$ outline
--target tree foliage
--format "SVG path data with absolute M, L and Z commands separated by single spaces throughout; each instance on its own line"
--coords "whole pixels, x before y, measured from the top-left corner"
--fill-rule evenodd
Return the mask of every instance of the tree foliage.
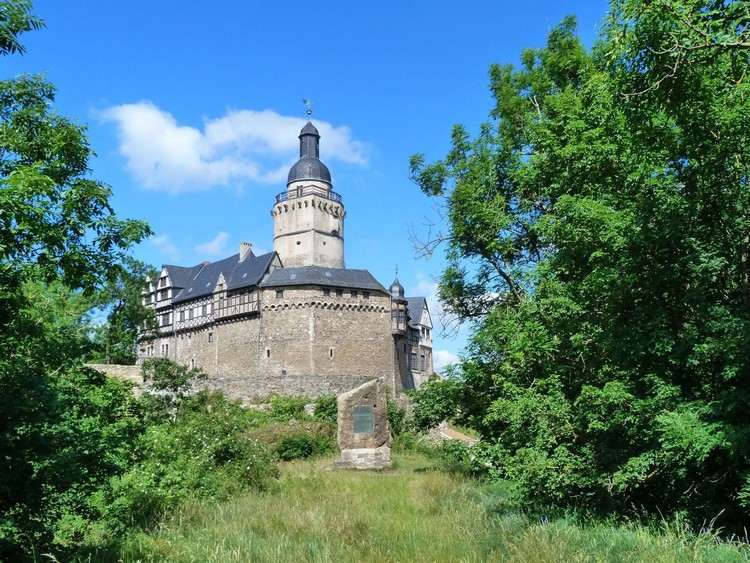
M 694 0 L 614 0 L 603 33 L 592 50 L 585 49 L 575 34 L 575 20 L 568 17 L 550 33 L 546 47 L 524 51 L 520 68 L 492 65 L 489 85 L 496 104 L 476 137 L 457 125 L 448 157 L 429 165 L 421 154 L 411 158 L 412 176 L 424 192 L 443 201 L 448 221 L 446 267 L 439 292 L 448 309 L 477 325 L 460 372 L 461 387 L 455 406 L 464 423 L 480 430 L 495 469 L 515 480 L 527 501 L 580 505 L 597 510 L 687 512 L 699 522 L 720 515 L 725 526 L 747 523 L 750 506 L 750 424 L 747 407 L 750 396 L 750 96 L 748 33 L 750 2 Z
M 81 359 L 89 344 L 78 322 L 89 300 L 124 257 L 128 248 L 150 233 L 144 222 L 118 219 L 109 205 L 110 188 L 89 177 L 88 164 L 93 153 L 85 137 L 84 128 L 53 112 L 54 87 L 35 75 L 0 81 L 0 347 L 4 352 L 0 357 L 0 449 L 4 456 L 0 469 L 0 560 L 18 560 L 38 549 L 58 545 L 60 526 L 71 514 L 86 516 L 89 499 L 109 477 L 123 471 L 130 461 L 132 439 L 139 429 L 128 387 L 83 367 Z M 8 0 L 0 2 L 0 55 L 22 52 L 19 34 L 41 26 L 41 21 L 31 14 L 29 1 Z
M 135 364 L 137 340 L 156 331 L 156 318 L 153 310 L 142 303 L 142 291 L 146 277 L 156 278 L 156 269 L 133 258 L 127 257 L 114 267 L 111 276 L 97 293 L 95 302 L 98 309 L 106 314 L 106 320 L 93 328 L 92 338 L 94 349 L 90 358 L 94 362 L 131 365 Z

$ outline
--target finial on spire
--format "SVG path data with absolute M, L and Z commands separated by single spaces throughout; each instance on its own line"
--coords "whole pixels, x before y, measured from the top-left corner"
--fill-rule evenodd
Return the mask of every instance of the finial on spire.
M 308 119 L 312 116 L 313 110 L 312 108 L 313 104 L 311 100 L 309 99 L 303 99 L 302 101 L 306 108 L 305 113 L 308 118 Z
M 398 277 L 398 265 L 396 265 L 395 268 L 395 275 L 397 279 Z

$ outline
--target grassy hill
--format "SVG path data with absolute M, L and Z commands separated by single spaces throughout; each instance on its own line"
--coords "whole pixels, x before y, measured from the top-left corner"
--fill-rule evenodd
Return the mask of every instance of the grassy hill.
M 272 491 L 262 494 L 249 494 L 219 505 L 186 505 L 152 533 L 132 536 L 123 547 L 121 557 L 126 561 L 226 562 L 270 561 L 351 562 L 416 561 L 425 562 L 519 561 L 542 562 L 606 561 L 617 562 L 750 561 L 749 549 L 717 542 L 710 536 L 693 537 L 669 525 L 657 533 L 640 526 L 593 525 L 584 527 L 569 519 L 530 518 L 513 509 L 502 486 L 483 484 L 435 470 L 432 461 L 417 454 L 397 454 L 395 471 L 381 473 L 360 473 L 328 470 L 332 459 L 292 462 L 283 466 L 281 479 Z

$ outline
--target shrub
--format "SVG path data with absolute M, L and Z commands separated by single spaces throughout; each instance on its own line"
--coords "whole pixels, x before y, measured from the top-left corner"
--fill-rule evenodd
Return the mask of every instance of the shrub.
M 305 413 L 304 408 L 309 401 L 305 397 L 291 396 L 283 396 L 277 395 L 270 398 L 270 415 L 274 420 L 282 422 L 293 420 L 303 420 L 309 418 Z
M 314 419 L 323 422 L 337 423 L 337 399 L 335 395 L 321 395 L 314 401 Z
M 390 429 L 393 436 L 397 436 L 406 431 L 408 425 L 407 420 L 407 415 L 406 410 L 395 401 L 389 399 L 387 403 L 387 413 Z
M 128 528 L 153 524 L 165 511 L 188 499 L 222 500 L 241 491 L 251 489 L 264 490 L 278 474 L 271 450 L 248 436 L 247 430 L 257 423 L 257 414 L 225 399 L 219 394 L 202 393 L 185 401 L 177 413 L 175 420 L 149 427 L 137 443 L 135 463 L 126 473 L 113 479 L 110 486 L 99 494 L 91 506 L 98 511 L 102 524 L 81 529 L 77 532 L 84 538 L 81 543 L 90 545 L 114 539 Z
M 415 427 L 419 430 L 427 430 L 435 427 L 443 421 L 457 415 L 458 395 L 461 387 L 457 381 L 450 379 L 430 379 L 411 395 L 413 411 L 413 419 Z
M 335 424 L 310 421 L 298 421 L 291 423 L 272 423 L 250 430 L 248 434 L 251 438 L 264 444 L 268 447 L 283 461 L 306 458 L 312 456 L 321 455 L 334 451 L 336 428 Z

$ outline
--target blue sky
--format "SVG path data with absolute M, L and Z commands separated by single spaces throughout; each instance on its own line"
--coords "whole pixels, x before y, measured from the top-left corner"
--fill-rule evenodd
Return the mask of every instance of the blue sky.
M 271 205 L 275 194 L 285 189 L 284 171 L 296 156 L 296 134 L 304 116 L 303 97 L 314 101 L 314 120 L 322 132 L 321 151 L 346 206 L 346 266 L 369 269 L 385 286 L 393 280 L 395 265 L 408 294 L 430 294 L 444 262 L 440 252 L 430 260 L 416 259 L 408 231 L 420 231 L 433 214 L 432 203 L 408 180 L 408 156 L 418 151 L 435 160 L 448 150 L 450 127 L 459 122 L 475 132 L 491 107 L 486 70 L 492 62 L 516 64 L 523 48 L 542 46 L 549 30 L 567 14 L 577 15 L 581 37 L 590 45 L 607 9 L 605 0 L 572 1 L 394 2 L 189 2 L 172 0 L 113 2 L 36 0 L 35 12 L 47 22 L 47 29 L 24 36 L 28 54 L 4 58 L 3 78 L 25 72 L 42 73 L 58 87 L 57 110 L 88 127 L 90 140 L 98 155 L 92 164 L 93 175 L 114 187 L 113 205 L 120 216 L 147 219 L 157 235 L 134 250 L 137 257 L 154 264 L 175 263 L 188 265 L 232 254 L 244 239 L 262 251 L 272 249 Z M 467 330 L 455 335 L 436 335 L 435 353 L 438 364 L 461 352 Z

